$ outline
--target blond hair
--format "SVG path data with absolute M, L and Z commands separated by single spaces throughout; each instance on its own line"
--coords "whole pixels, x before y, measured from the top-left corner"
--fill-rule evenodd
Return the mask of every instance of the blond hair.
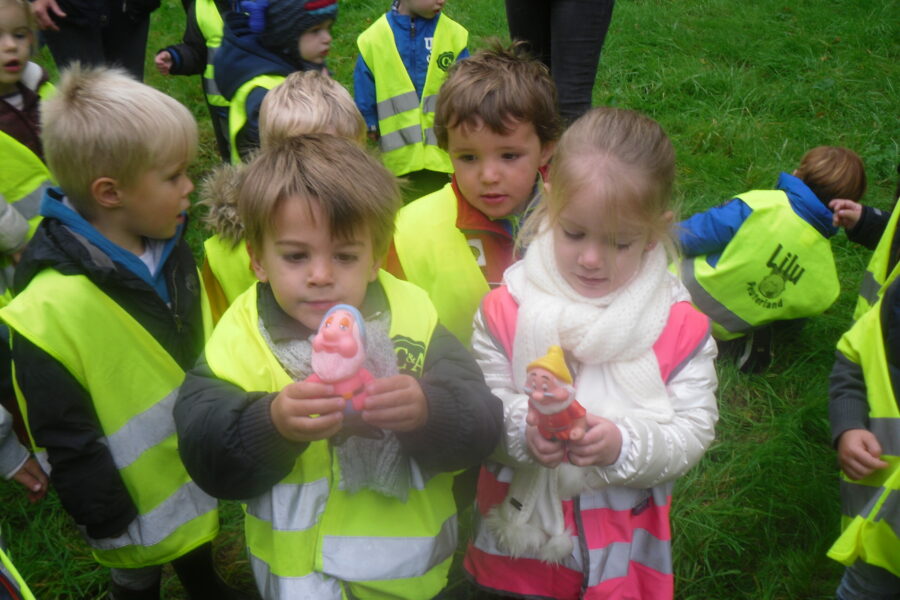
M 549 192 L 544 195 L 537 213 L 527 221 L 519 243 L 526 243 L 543 223 L 555 223 L 573 194 L 588 192 L 598 203 L 597 217 L 609 225 L 611 231 L 617 231 L 622 224 L 634 225 L 647 232 L 652 239 L 663 243 L 671 254 L 674 250 L 674 242 L 669 231 L 673 216 L 672 200 L 675 171 L 675 151 L 666 133 L 656 121 L 635 111 L 615 108 L 601 107 L 590 110 L 570 125 L 557 145 L 549 173 Z
M 514 123 L 532 123 L 542 146 L 558 139 L 562 129 L 562 122 L 558 112 L 556 87 L 545 65 L 527 55 L 520 41 L 506 48 L 494 41 L 491 46 L 453 65 L 439 93 L 435 109 L 434 130 L 440 147 L 446 150 L 448 143 L 448 130 L 457 127 L 478 127 L 483 124 L 496 134 L 507 135 Z
M 0 7 L 4 7 L 15 6 L 21 8 L 26 18 L 26 23 L 32 38 L 31 41 L 31 49 L 33 55 L 38 49 L 37 44 L 38 36 L 37 38 L 38 24 L 31 3 L 25 0 L 0 0 Z
M 247 242 L 256 250 L 261 250 L 266 235 L 270 235 L 276 226 L 275 217 L 282 203 L 289 199 L 305 202 L 311 214 L 314 209 L 321 211 L 333 238 L 346 239 L 368 227 L 376 257 L 381 257 L 386 251 L 393 233 L 394 217 L 401 203 L 396 179 L 380 162 L 359 146 L 346 139 L 326 134 L 312 134 L 289 138 L 280 143 L 263 147 L 241 171 L 237 194 L 238 212 Z
M 823 204 L 827 205 L 833 199 L 838 198 L 859 201 L 866 190 L 867 183 L 865 170 L 862 161 L 858 155 L 847 148 L 831 146 L 819 146 L 808 151 L 802 158 L 799 166 L 793 174 L 804 182 Z
M 115 179 L 118 185 L 126 188 L 136 183 L 141 176 L 149 170 L 192 160 L 197 148 L 197 125 L 189 110 L 173 98 L 136 80 L 120 69 L 82 67 L 77 63 L 62 73 L 56 94 L 42 104 L 42 139 L 46 161 L 60 186 L 79 211 L 89 216 L 94 208 L 91 191 L 92 183 L 103 176 Z
M 289 137 L 312 133 L 328 133 L 344 137 L 361 144 L 365 140 L 366 128 L 364 120 L 352 98 L 345 88 L 328 76 L 318 71 L 291 72 L 284 81 L 266 94 L 262 103 L 259 116 L 259 133 L 262 146 L 276 144 Z

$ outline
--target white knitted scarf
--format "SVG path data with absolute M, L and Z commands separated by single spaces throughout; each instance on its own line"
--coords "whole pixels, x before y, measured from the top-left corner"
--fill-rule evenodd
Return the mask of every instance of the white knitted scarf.
M 518 392 L 524 389 L 527 365 L 545 354 L 551 345 L 560 345 L 581 367 L 576 376 L 576 397 L 589 413 L 614 419 L 625 415 L 649 418 L 662 422 L 670 421 L 674 413 L 661 377 L 653 346 L 666 324 L 671 305 L 679 294 L 667 270 L 666 252 L 660 244 L 645 253 L 640 267 L 631 279 L 620 288 L 600 298 L 586 298 L 574 290 L 560 274 L 554 254 L 552 228 L 546 227 L 529 246 L 525 259 L 506 270 L 504 281 L 519 307 L 512 361 L 514 384 Z M 551 470 L 539 465 L 517 467 L 506 499 L 489 516 L 487 522 L 501 544 L 514 556 L 530 555 L 555 563 L 572 552 L 570 533 L 565 531 L 560 501 L 590 487 L 586 469 L 564 464 Z M 598 383 L 611 380 L 612 389 L 622 390 L 623 398 L 609 398 L 597 390 L 611 389 Z

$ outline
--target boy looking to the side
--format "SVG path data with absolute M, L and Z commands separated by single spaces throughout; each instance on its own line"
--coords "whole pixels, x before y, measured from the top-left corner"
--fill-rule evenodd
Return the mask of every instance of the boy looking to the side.
M 366 122 L 370 140 L 379 142 L 384 163 L 395 175 L 404 177 L 410 182 L 404 193 L 404 200 L 414 200 L 438 189 L 445 184 L 452 167 L 445 150 L 439 147 L 433 128 L 435 100 L 450 66 L 469 55 L 467 50 L 468 34 L 467 30 L 443 13 L 445 0 L 393 0 L 391 8 L 358 37 L 357 44 L 360 52 L 354 71 L 354 98 Z
M 501 281 L 504 270 L 515 261 L 514 238 L 522 219 L 540 192 L 541 170 L 547 165 L 562 128 L 557 110 L 555 86 L 545 66 L 519 53 L 520 45 L 508 50 L 497 47 L 481 51 L 453 66 L 439 96 L 435 116 L 435 129 L 439 145 L 448 151 L 454 170 L 452 181 L 443 188 L 408 205 L 398 213 L 393 243 L 386 269 L 426 290 L 438 311 L 441 322 L 466 345 L 471 335 L 473 317 L 483 296 Z
M 297 71 L 326 71 L 325 61 L 330 49 L 332 38 L 330 31 L 337 16 L 337 0 L 245 0 L 237 3 L 238 9 L 226 14 L 223 42 L 214 59 L 215 81 L 221 93 L 229 103 L 229 139 L 232 163 L 238 163 L 260 145 L 258 122 L 261 104 L 268 91 L 283 81 L 288 74 Z
M 202 349 L 205 319 L 201 287 L 192 253 L 181 237 L 192 184 L 185 170 L 196 152 L 197 126 L 189 111 L 175 100 L 117 70 L 75 68 L 63 74 L 56 96 L 43 104 L 42 137 L 47 162 L 60 187 L 47 190 L 40 210 L 44 218 L 16 269 L 16 297 L 0 314 L 11 330 L 16 382 L 34 445 L 46 449 L 51 481 L 62 503 L 82 531 L 97 561 L 111 568 L 111 594 L 114 599 L 159 598 L 161 565 L 171 561 L 190 598 L 236 598 L 214 571 L 210 543 L 218 531 L 216 501 L 193 484 L 179 458 L 171 410 L 184 373 Z
M 378 269 L 390 237 L 399 199 L 395 179 L 379 162 L 350 141 L 326 134 L 295 137 L 271 148 L 264 148 L 242 172 L 237 201 L 258 282 L 239 297 L 222 317 L 206 347 L 205 356 L 188 375 L 174 410 L 183 461 L 201 486 L 217 497 L 240 499 L 246 503 L 245 531 L 252 566 L 260 593 L 267 599 L 393 598 L 415 600 L 434 597 L 445 585 L 458 534 L 450 472 L 480 463 L 498 443 L 502 416 L 498 400 L 491 395 L 479 370 L 465 348 L 441 326 L 425 292 Z M 328 384 L 305 381 L 312 372 L 312 336 L 326 312 L 338 303 L 357 307 L 365 320 L 366 368 L 376 378 L 364 386 L 367 397 L 361 418 L 382 433 L 380 440 L 347 435 L 343 430 L 346 401 Z

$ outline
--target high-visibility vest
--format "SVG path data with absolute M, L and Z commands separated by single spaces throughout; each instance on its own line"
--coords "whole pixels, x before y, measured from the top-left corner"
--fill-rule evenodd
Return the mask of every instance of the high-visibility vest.
M 217 234 L 204 241 L 205 254 L 209 267 L 223 291 L 229 305 L 241 294 L 258 281 L 250 265 L 250 259 L 246 244 L 243 240 L 235 246 Z
M 883 333 L 882 299 L 880 299 L 841 338 L 837 347 L 839 352 L 862 368 L 869 408 L 869 429 L 876 437 L 882 447 L 882 459 L 890 465 L 858 481 L 851 480 L 842 474 L 841 489 L 842 521 L 842 534 L 827 553 L 830 557 L 848 566 L 859 559 L 900 576 L 900 412 L 889 372 Z M 886 295 L 896 294 L 897 290 L 888 289 Z
M 794 212 L 785 193 L 777 190 L 748 191 L 738 197 L 753 210 L 724 250 L 715 266 L 711 266 L 704 255 L 685 259 L 681 264 L 682 280 L 690 292 L 694 304 L 714 321 L 714 334 L 720 339 L 731 338 L 771 322 L 813 316 L 824 312 L 838 297 L 840 286 L 829 240 Z
M 229 102 L 229 115 L 228 119 L 229 131 L 229 139 L 231 150 L 231 160 L 233 164 L 241 164 L 241 159 L 237 144 L 237 134 L 245 125 L 248 117 L 246 107 L 246 102 L 249 95 L 255 88 L 260 87 L 270 90 L 286 80 L 284 75 L 260 75 L 249 80 L 239 87 Z
M 223 20 L 214 0 L 195 0 L 195 19 L 206 44 L 207 52 L 206 64 L 202 80 L 203 87 L 208 103 L 213 106 L 228 107 L 229 103 L 219 90 L 214 77 L 214 59 L 223 39 Z
M 397 176 L 424 169 L 448 173 L 452 172 L 452 165 L 446 152 L 439 148 L 433 128 L 435 107 L 439 90 L 446 77 L 448 69 L 467 45 L 468 35 L 466 29 L 442 13 L 435 28 L 429 63 L 421 99 L 417 95 L 414 85 L 397 50 L 394 35 L 386 16 L 382 16 L 358 37 L 357 44 L 364 61 L 374 75 L 382 157 L 385 165 Z
M 5 592 L 11 600 L 35 600 L 35 598 L 9 558 L 1 548 L 0 550 L 0 592 Z
M 427 292 L 436 309 L 441 323 L 467 346 L 471 337 L 473 318 L 483 297 L 491 290 L 464 235 L 456 226 L 458 203 L 451 184 L 447 183 L 443 188 L 404 207 L 397 213 L 394 238 L 394 246 L 406 278 Z
M 269 600 L 307 598 L 334 600 L 345 598 L 416 600 L 434 597 L 445 585 L 457 538 L 457 524 L 451 474 L 445 472 L 428 478 L 411 462 L 414 474 L 406 502 L 365 489 L 350 494 L 340 488 L 340 465 L 327 440 L 311 442 L 298 458 L 292 471 L 268 492 L 246 502 L 245 533 L 253 572 L 262 595 Z M 257 286 L 253 286 L 232 304 L 215 329 L 206 348 L 207 363 L 216 376 L 249 391 L 278 391 L 293 381 L 274 355 L 258 330 Z M 378 275 L 390 305 L 390 331 L 401 372 L 420 376 L 430 339 L 438 318 L 423 291 L 382 271 Z
M 139 513 L 120 537 L 88 540 L 97 561 L 109 567 L 134 568 L 166 563 L 215 538 L 218 530 L 217 502 L 192 482 L 179 457 L 172 410 L 185 373 L 169 353 L 126 311 L 83 275 L 63 275 L 53 269 L 44 269 L 0 313 L 0 317 L 15 331 L 59 362 L 89 394 L 112 458 Z M 18 389 L 20 406 L 27 406 Z M 208 311 L 204 311 L 204 322 L 208 324 Z
M 898 219 L 900 219 L 900 205 L 892 211 L 891 216 L 875 250 L 872 255 L 862 279 L 856 306 L 853 317 L 857 321 L 881 296 L 886 288 L 897 276 L 900 271 L 900 261 L 888 272 L 891 250 L 897 230 Z

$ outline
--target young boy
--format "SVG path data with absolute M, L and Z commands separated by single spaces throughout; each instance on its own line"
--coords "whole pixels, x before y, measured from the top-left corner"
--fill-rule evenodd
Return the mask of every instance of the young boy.
M 775 190 L 757 190 L 744 193 L 722 205 L 692 216 L 678 224 L 679 241 L 683 249 L 682 276 L 696 306 L 714 321 L 713 331 L 718 340 L 735 340 L 749 333 L 753 334 L 731 344 L 738 354 L 738 366 L 744 372 L 754 372 L 764 370 L 771 361 L 772 333 L 769 323 L 801 319 L 822 313 L 836 300 L 840 287 L 829 239 L 837 232 L 828 203 L 835 198 L 859 199 L 865 191 L 866 179 L 862 161 L 854 152 L 842 147 L 820 146 L 807 151 L 793 174 L 781 173 Z
M 46 159 L 60 187 L 48 189 L 41 206 L 43 219 L 16 270 L 16 297 L 0 314 L 11 329 L 16 382 L 34 445 L 45 448 L 52 481 L 62 503 L 83 532 L 98 562 L 111 568 L 113 598 L 158 598 L 162 563 L 171 562 L 191 598 L 234 597 L 213 570 L 210 543 L 218 531 L 216 501 L 192 483 L 179 459 L 171 410 L 185 371 L 202 349 L 204 334 L 201 286 L 191 252 L 181 238 L 191 185 L 185 171 L 196 150 L 196 125 L 189 111 L 176 101 L 116 70 L 74 68 L 63 74 L 57 94 L 43 105 L 43 139 Z
M 445 586 L 458 535 L 450 472 L 480 463 L 498 443 L 502 417 L 499 401 L 489 393 L 480 371 L 464 347 L 441 326 L 425 292 L 378 269 L 390 238 L 398 197 L 395 180 L 379 162 L 350 141 L 329 135 L 308 135 L 262 150 L 246 168 L 238 193 L 238 205 L 258 282 L 228 308 L 207 344 L 204 357 L 187 376 L 174 410 L 182 458 L 199 485 L 217 497 L 241 499 L 246 505 L 245 533 L 256 582 L 264 599 L 393 598 L 411 600 L 433 598 Z M 330 384 L 309 382 L 315 351 L 310 339 L 324 316 L 337 303 L 357 307 L 365 320 L 365 367 L 375 378 L 362 388 L 367 396 L 361 418 L 380 433 L 380 439 L 352 436 L 342 429 L 349 401 L 336 394 Z
M 288 138 L 307 133 L 327 133 L 344 137 L 362 144 L 365 136 L 365 124 L 348 92 L 339 84 L 320 71 L 293 72 L 265 96 L 259 114 L 259 129 L 262 147 L 269 147 Z M 205 222 L 216 233 L 204 242 L 205 260 L 201 270 L 215 323 L 235 298 L 256 282 L 250 262 L 232 188 L 235 184 L 236 173 L 233 168 L 225 168 L 211 175 L 203 184 L 203 202 L 210 207 Z
M 467 43 L 469 32 L 442 12 L 445 0 L 394 0 L 389 11 L 358 36 L 357 43 L 360 52 L 354 72 L 354 92 L 356 103 L 366 121 L 370 139 L 380 142 L 384 164 L 396 175 L 406 177 L 410 184 L 403 195 L 411 201 L 436 190 L 444 185 L 452 168 L 445 151 L 439 147 L 433 129 L 435 100 L 450 66 L 468 56 Z
M 312 70 L 323 72 L 332 39 L 330 30 L 337 16 L 337 0 L 244 0 L 237 3 L 239 8 L 227 14 L 224 38 L 214 60 L 215 80 L 220 91 L 229 103 L 229 140 L 232 163 L 238 163 L 259 146 L 258 120 L 261 103 L 267 92 L 280 83 L 292 72 Z
M 895 374 L 900 364 L 900 280 L 895 279 L 872 308 L 864 313 L 838 343 L 836 360 L 831 374 L 829 407 L 832 435 L 841 468 L 842 533 L 827 555 L 847 566 L 836 593 L 838 600 L 867 600 L 875 598 L 895 598 L 900 596 L 900 536 L 897 524 L 900 520 L 900 504 L 896 501 L 900 491 L 900 393 Z
M 452 181 L 439 190 L 404 207 L 398 214 L 393 244 L 387 263 L 388 271 L 425 289 L 438 311 L 441 322 L 466 345 L 471 335 L 472 319 L 484 294 L 501 282 L 504 270 L 514 261 L 514 238 L 521 220 L 537 196 L 541 184 L 540 172 L 547 164 L 561 130 L 553 81 L 543 65 L 518 53 L 518 45 L 509 51 L 498 47 L 481 51 L 453 66 L 439 96 L 436 108 L 435 129 L 440 147 L 448 151 L 454 170 Z
M 224 24 L 222 16 L 228 12 L 231 3 L 226 0 L 196 0 L 186 2 L 186 25 L 182 43 L 169 46 L 157 52 L 154 61 L 157 70 L 164 75 L 202 75 L 202 85 L 213 126 L 213 130 L 220 155 L 224 161 L 230 161 L 230 148 L 228 138 L 228 125 L 229 103 L 220 93 L 215 83 L 213 59 L 222 42 Z

